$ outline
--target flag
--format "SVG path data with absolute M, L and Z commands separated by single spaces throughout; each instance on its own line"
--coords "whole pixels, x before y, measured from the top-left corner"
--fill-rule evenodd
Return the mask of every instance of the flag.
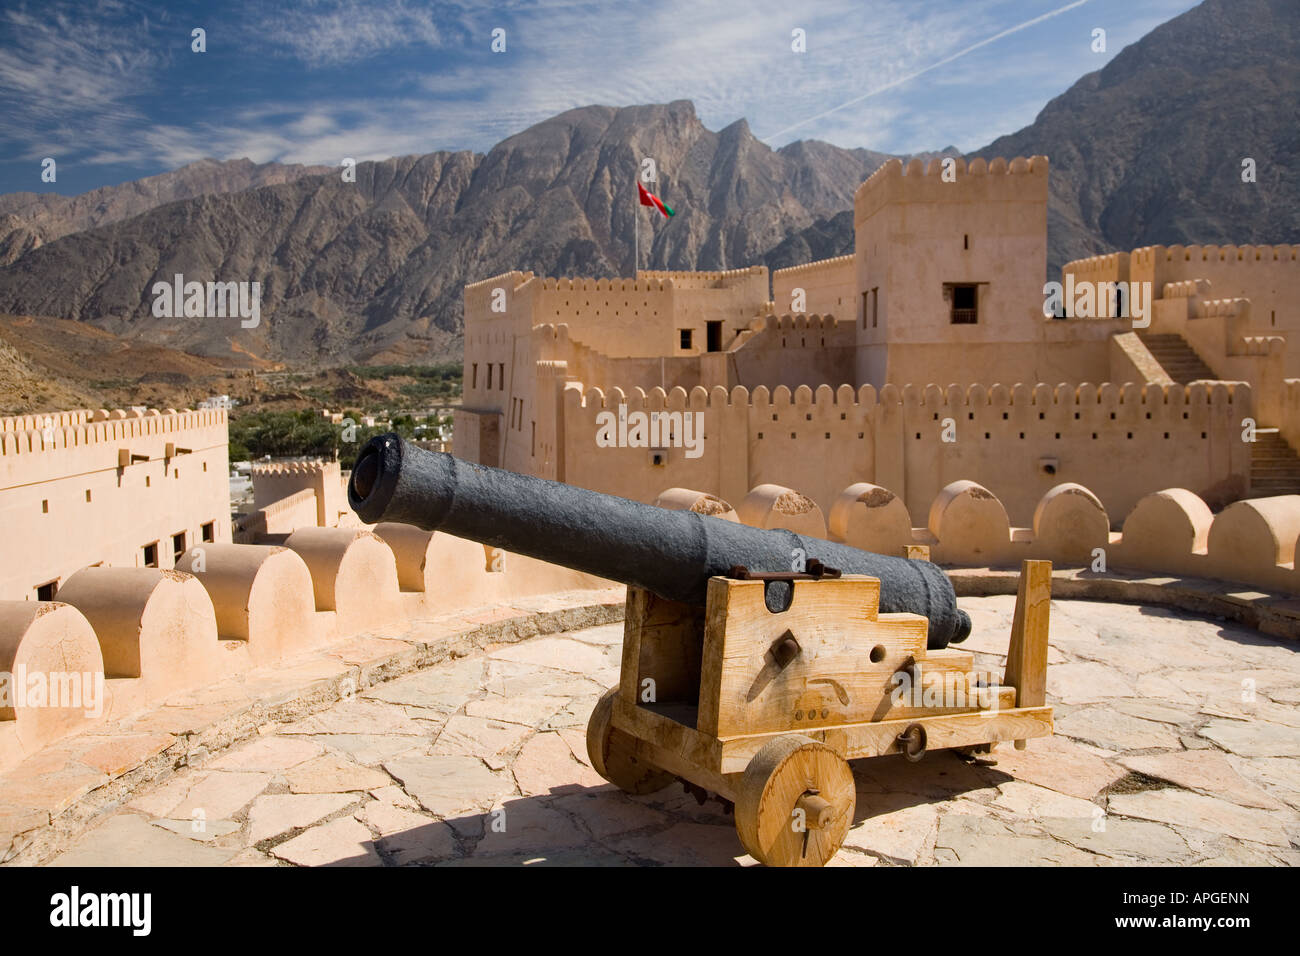
M 665 218 L 671 217 L 675 214 L 674 210 L 663 202 L 656 196 L 647 191 L 642 184 L 638 181 L 639 200 L 641 205 L 648 206 L 652 206 L 658 209 Z

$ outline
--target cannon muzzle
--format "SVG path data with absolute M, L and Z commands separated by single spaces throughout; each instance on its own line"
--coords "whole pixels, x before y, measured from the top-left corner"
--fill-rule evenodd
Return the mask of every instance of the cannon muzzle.
M 928 648 L 941 648 L 967 638 L 972 622 L 957 606 L 953 585 L 941 569 L 932 563 L 885 556 L 780 529 L 758 529 L 690 512 L 672 511 L 560 483 L 464 461 L 447 454 L 422 450 L 391 433 L 373 438 L 360 451 L 347 488 L 350 505 L 366 523 L 397 522 L 446 533 L 641 588 L 668 599 L 704 607 L 709 579 L 742 565 L 752 572 L 789 572 L 814 559 L 843 572 L 880 578 L 880 611 L 920 613 L 929 619 Z

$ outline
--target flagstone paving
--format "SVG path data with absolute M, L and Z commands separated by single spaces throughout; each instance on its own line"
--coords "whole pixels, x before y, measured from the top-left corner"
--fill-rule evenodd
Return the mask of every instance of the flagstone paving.
M 748 865 L 726 807 L 713 799 L 701 805 L 677 783 L 657 794 L 632 798 L 603 783 L 587 762 L 584 728 L 598 695 L 617 680 L 623 625 L 613 624 L 491 649 L 393 680 L 222 753 L 134 797 L 51 862 L 57 865 Z M 1300 857 L 1300 647 L 1239 627 L 1160 609 L 1057 600 L 1054 604 L 1048 697 L 1057 710 L 1056 737 L 1031 741 L 1027 751 L 998 748 L 996 766 L 970 765 L 951 753 L 933 753 L 914 765 L 894 756 L 854 763 L 858 795 L 856 821 L 833 865 L 1298 865 Z M 969 644 L 981 666 L 1000 668 L 1012 620 L 1013 597 L 962 599 L 976 626 Z

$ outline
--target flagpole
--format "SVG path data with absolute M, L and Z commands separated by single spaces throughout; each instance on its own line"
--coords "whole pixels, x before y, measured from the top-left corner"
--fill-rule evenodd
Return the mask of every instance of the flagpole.
M 639 193 L 639 188 L 635 197 L 634 210 L 634 261 L 633 278 L 635 281 L 639 265 L 639 210 L 640 206 Z

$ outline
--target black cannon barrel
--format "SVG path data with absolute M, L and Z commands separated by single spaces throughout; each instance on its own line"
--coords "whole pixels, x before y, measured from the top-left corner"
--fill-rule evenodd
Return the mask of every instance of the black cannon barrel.
M 957 607 L 953 586 L 943 571 L 932 563 L 885 556 L 780 529 L 759 529 L 686 511 L 671 511 L 594 491 L 461 460 L 447 454 L 422 450 L 391 433 L 372 438 L 359 452 L 347 493 L 352 507 L 367 523 L 395 522 L 443 532 L 644 589 L 668 599 L 703 607 L 709 579 L 741 564 L 753 572 L 788 572 L 801 555 L 848 574 L 871 575 L 881 580 L 880 611 L 921 613 L 929 619 L 928 647 L 941 648 L 968 637 L 971 619 Z

